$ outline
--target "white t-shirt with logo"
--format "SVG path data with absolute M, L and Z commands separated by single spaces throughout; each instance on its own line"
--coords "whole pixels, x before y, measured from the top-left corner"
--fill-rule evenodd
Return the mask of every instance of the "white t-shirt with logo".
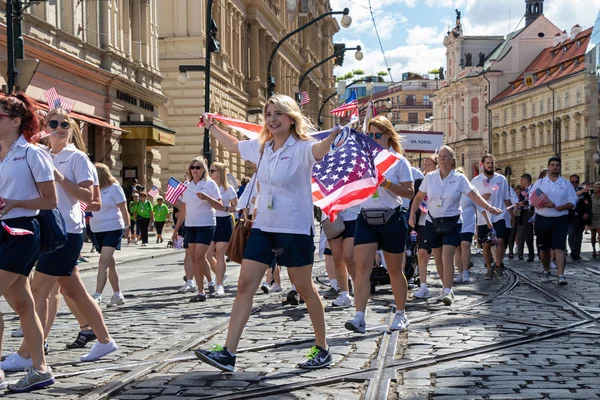
M 181 201 L 185 204 L 185 223 L 186 227 L 207 227 L 216 225 L 216 213 L 214 209 L 207 200 L 200 200 L 196 193 L 202 193 L 216 200 L 221 200 L 221 195 L 218 186 L 212 179 L 204 179 L 195 184 L 193 180 L 186 183 L 188 189 L 184 191 Z
M 234 190 L 232 186 L 228 186 L 227 190 L 223 185 L 219 189 L 221 199 L 224 207 L 229 207 L 231 204 L 231 200 L 237 199 L 237 194 L 235 190 Z M 230 213 L 220 210 L 216 210 L 216 217 L 229 217 Z
M 554 182 L 547 176 L 542 179 L 538 179 L 533 185 L 529 193 L 529 197 L 538 188 L 557 206 L 563 205 L 570 202 L 575 207 L 577 203 L 577 195 L 572 185 L 564 178 L 560 177 Z M 554 208 L 535 208 L 535 214 L 546 217 L 556 217 L 568 215 L 568 210 L 559 211 Z
M 461 197 L 462 221 L 462 229 L 461 233 L 475 233 L 476 221 L 478 211 L 476 206 L 468 196 L 464 195 Z
M 504 176 L 496 173 L 490 179 L 484 174 L 480 174 L 472 180 L 472 185 L 477 188 L 477 189 L 482 196 L 489 193 L 492 196 L 486 200 L 490 205 L 503 211 L 498 215 L 488 214 L 491 223 L 494 223 L 503 219 L 504 219 L 504 214 L 507 212 L 506 207 L 505 200 L 510 200 L 510 195 L 508 182 Z M 481 212 L 479 211 L 477 225 L 479 226 L 488 224 L 487 223 Z M 482 210 L 479 206 L 477 210 L 481 211 Z
M 418 190 L 426 194 L 428 198 L 427 202 L 429 214 L 426 218 L 431 222 L 431 217 L 435 218 L 448 217 L 460 215 L 459 223 L 462 223 L 462 211 L 460 201 L 462 195 L 468 196 L 470 192 L 477 189 L 472 186 L 464 175 L 453 170 L 442 180 L 440 174 L 440 169 L 427 174 Z
M 100 189 L 102 205 L 101 210 L 93 213 L 93 217 L 90 220 L 90 227 L 93 232 L 107 232 L 121 229 L 125 229 L 122 213 L 118 205 L 127 201 L 123 190 L 117 182 Z
M 379 186 L 375 194 L 370 198 L 364 201 L 361 205 L 363 209 L 379 209 L 384 208 L 393 209 L 404 205 L 401 197 L 396 195 L 388 189 Z M 407 159 L 390 148 L 389 151 L 397 157 L 399 161 L 387 171 L 384 173 L 384 177 L 394 184 L 399 184 L 407 182 L 413 182 L 412 172 L 410 164 Z M 408 202 L 406 205 L 404 206 L 408 207 Z

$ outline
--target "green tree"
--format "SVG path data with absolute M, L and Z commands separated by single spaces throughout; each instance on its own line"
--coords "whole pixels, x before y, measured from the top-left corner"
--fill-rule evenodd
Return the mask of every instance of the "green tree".
M 378 74 L 377 75 L 381 77 L 388 76 L 388 72 L 384 71 L 380 71 L 376 73 Z
M 356 69 L 352 71 L 353 75 L 358 76 L 360 76 L 365 75 L 365 74 L 364 70 L 360 69 Z

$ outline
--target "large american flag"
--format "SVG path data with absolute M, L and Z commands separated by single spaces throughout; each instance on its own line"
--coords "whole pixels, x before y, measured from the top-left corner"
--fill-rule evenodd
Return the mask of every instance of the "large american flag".
M 309 94 L 305 91 L 304 91 L 300 93 L 300 100 L 299 104 L 302 105 L 300 106 L 308 104 L 310 102 L 310 98 Z
M 340 106 L 331 111 L 330 114 L 335 115 L 339 117 L 347 116 L 348 112 L 352 112 L 356 111 L 358 114 L 358 103 L 357 98 L 356 91 L 353 90 L 351 94 L 346 101 Z
M 168 182 L 168 189 L 165 195 L 165 201 L 166 201 L 172 204 L 175 204 L 179 198 L 185 191 L 188 187 L 183 183 L 182 183 L 175 178 L 171 177 Z
M 325 158 L 314 166 L 312 176 L 312 191 L 314 204 L 322 209 L 325 214 L 333 221 L 338 212 L 361 203 L 373 195 L 384 179 L 383 174 L 399 160 L 396 156 L 381 147 L 374 141 L 367 136 L 345 127 L 332 143 L 332 149 Z M 321 135 L 325 137 L 330 133 L 326 133 Z
M 541 189 L 537 188 L 529 194 L 529 201 L 530 205 L 536 208 L 542 208 L 545 203 L 549 201 L 549 199 L 547 196 Z

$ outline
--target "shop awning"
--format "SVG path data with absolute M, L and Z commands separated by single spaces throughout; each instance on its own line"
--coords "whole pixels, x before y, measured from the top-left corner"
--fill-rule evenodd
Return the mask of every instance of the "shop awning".
M 101 127 L 122 132 L 127 132 L 124 130 L 119 128 L 100 118 L 83 114 L 73 111 L 72 110 L 69 114 L 72 118 L 91 124 Z M 43 110 L 48 111 L 49 109 L 48 104 L 37 101 L 37 105 Z
M 133 122 L 121 122 L 120 127 L 130 132 L 130 133 L 122 137 L 123 140 L 138 139 L 146 139 L 149 146 L 175 146 L 175 131 L 165 126 L 152 122 L 145 121 L 139 122 Z

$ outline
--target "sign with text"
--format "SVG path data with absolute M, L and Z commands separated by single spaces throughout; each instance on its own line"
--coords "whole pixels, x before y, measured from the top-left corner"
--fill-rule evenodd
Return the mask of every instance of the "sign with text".
M 405 138 L 402 144 L 403 149 L 408 152 L 429 153 L 435 153 L 443 144 L 443 132 L 421 131 L 408 131 L 402 130 L 398 133 Z

